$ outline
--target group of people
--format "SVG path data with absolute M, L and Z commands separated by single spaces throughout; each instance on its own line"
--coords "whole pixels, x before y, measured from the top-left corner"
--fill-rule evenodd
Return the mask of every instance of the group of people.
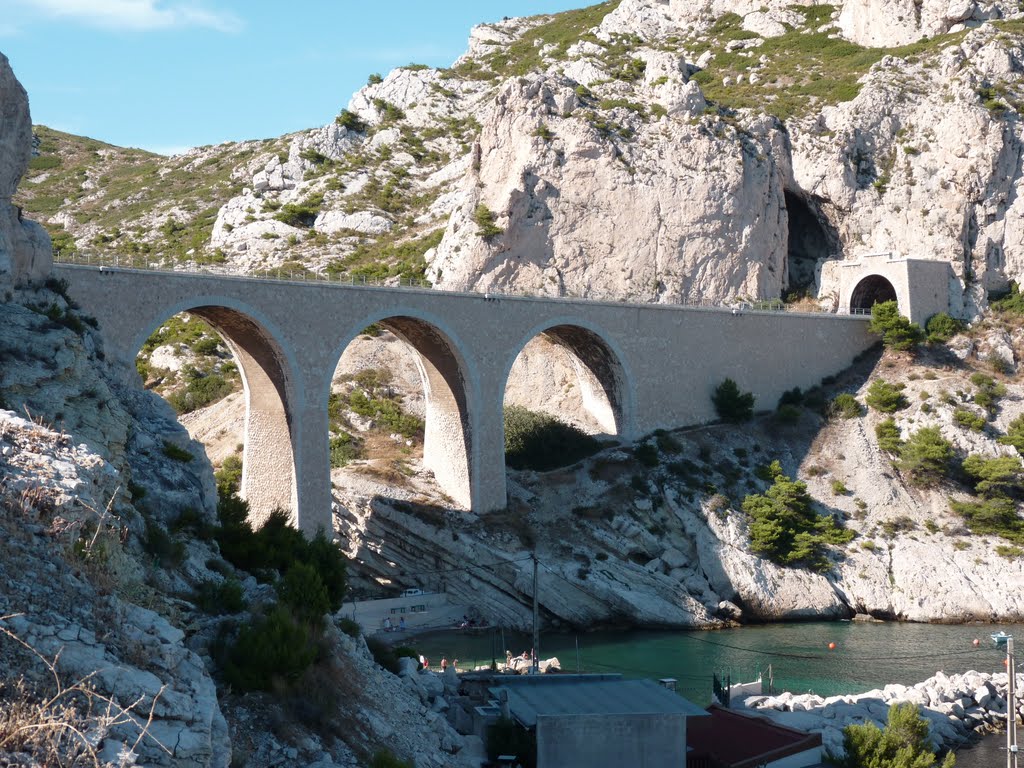
M 397 627 L 394 626 L 390 617 L 386 617 L 383 622 L 383 628 L 385 632 L 398 631 L 404 631 L 406 628 L 406 624 L 404 616 L 401 616 Z
M 441 661 L 440 666 L 442 674 L 446 672 L 449 666 L 457 670 L 458 659 L 454 659 L 451 666 L 445 656 Z M 419 655 L 419 661 L 423 669 L 429 671 L 430 667 L 429 659 L 423 655 Z

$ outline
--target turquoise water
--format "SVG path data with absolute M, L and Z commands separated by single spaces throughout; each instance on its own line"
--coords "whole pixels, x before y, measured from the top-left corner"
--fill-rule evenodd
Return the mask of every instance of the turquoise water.
M 1005 652 L 995 648 L 988 635 L 1001 628 L 1024 639 L 1024 625 L 937 625 L 894 623 L 816 622 L 755 626 L 709 632 L 657 631 L 606 631 L 574 635 L 543 634 L 541 638 L 540 658 L 557 656 L 566 671 L 619 672 L 626 677 L 677 678 L 679 691 L 697 704 L 706 704 L 710 700 L 713 672 L 731 675 L 732 683 L 752 680 L 771 665 L 776 689 L 830 695 L 861 692 L 890 683 L 911 684 L 925 680 L 940 670 L 950 674 L 973 670 L 993 672 L 1002 671 Z M 529 634 L 504 632 L 504 647 L 500 630 L 478 635 L 443 632 L 410 639 L 410 643 L 436 666 L 442 657 L 459 659 L 460 668 L 491 664 L 492 653 L 503 660 L 505 647 L 516 655 L 530 648 Z M 981 642 L 976 648 L 971 642 L 976 638 Z

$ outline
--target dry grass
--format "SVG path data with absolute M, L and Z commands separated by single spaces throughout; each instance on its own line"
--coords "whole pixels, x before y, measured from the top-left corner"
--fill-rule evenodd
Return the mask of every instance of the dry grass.
M 125 707 L 111 697 L 99 693 L 91 685 L 92 673 L 68 684 L 56 670 L 60 654 L 50 660 L 11 631 L 0 625 L 0 637 L 5 637 L 39 660 L 45 668 L 52 682 L 48 689 L 31 685 L 23 678 L 0 682 L 0 753 L 27 753 L 38 764 L 60 768 L 75 766 L 101 767 L 134 765 L 135 750 L 147 738 L 170 756 L 170 750 L 155 739 L 149 732 L 155 708 L 163 689 L 154 696 L 147 712 L 140 710 L 141 698 Z M 127 726 L 138 730 L 135 741 L 124 749 L 118 763 L 101 762 L 96 751 L 112 728 Z M 15 614 L 1 617 L 0 621 L 15 618 Z

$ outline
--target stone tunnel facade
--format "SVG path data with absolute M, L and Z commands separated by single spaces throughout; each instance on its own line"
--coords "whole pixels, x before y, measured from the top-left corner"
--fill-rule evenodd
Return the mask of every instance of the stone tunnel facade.
M 72 297 L 99 322 L 108 354 L 131 366 L 145 339 L 171 316 L 185 310 L 205 318 L 227 339 L 241 370 L 247 408 L 242 487 L 257 523 L 278 506 L 291 508 L 298 526 L 307 533 L 332 528 L 327 406 L 334 370 L 347 345 L 367 326 L 376 323 L 391 330 L 415 351 L 426 398 L 424 461 L 446 493 L 462 508 L 483 512 L 506 506 L 503 405 L 506 382 L 515 359 L 530 340 L 542 334 L 573 353 L 585 404 L 605 430 L 629 441 L 657 429 L 714 420 L 711 392 L 727 376 L 756 395 L 758 407 L 773 408 L 782 392 L 795 386 L 806 388 L 843 368 L 873 342 L 863 318 L 822 314 L 765 313 L 544 298 L 533 298 L 294 282 L 167 272 L 57 265 L 53 273 L 68 282 Z

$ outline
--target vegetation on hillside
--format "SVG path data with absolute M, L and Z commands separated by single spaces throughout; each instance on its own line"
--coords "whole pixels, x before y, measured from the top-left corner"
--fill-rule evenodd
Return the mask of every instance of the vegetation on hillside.
M 780 565 L 806 567 L 817 572 L 827 571 L 832 565 L 825 554 L 827 545 L 841 545 L 853 540 L 854 533 L 839 526 L 831 515 L 819 515 L 814 508 L 814 501 L 808 492 L 806 483 L 792 480 L 783 474 L 777 462 L 772 468 L 772 485 L 762 494 L 748 495 L 742 504 L 742 509 L 750 518 L 750 532 L 751 550 Z
M 951 768 L 955 765 L 955 755 L 949 752 L 940 763 L 930 745 L 928 720 L 921 716 L 916 704 L 902 703 L 889 707 L 887 725 L 883 731 L 873 723 L 848 726 L 843 730 L 845 757 L 837 763 L 842 768 L 929 768 L 936 766 Z
M 805 16 L 805 26 L 791 29 L 781 36 L 766 39 L 757 47 L 755 56 L 741 48 L 730 51 L 725 47 L 728 42 L 757 38 L 756 34 L 742 29 L 742 18 L 734 13 L 726 13 L 716 21 L 706 36 L 696 42 L 678 41 L 681 46 L 685 45 L 693 60 L 697 60 L 705 51 L 713 51 L 714 56 L 708 66 L 693 75 L 709 100 L 726 109 L 746 108 L 765 111 L 783 120 L 805 115 L 824 106 L 852 100 L 860 91 L 860 79 L 886 55 L 913 60 L 935 53 L 962 40 L 965 32 L 943 35 L 899 48 L 866 48 L 834 36 L 835 29 L 827 26 L 837 8 L 831 5 L 809 5 L 796 8 Z M 759 82 L 750 83 L 751 71 L 762 55 L 769 59 Z
M 544 471 L 570 465 L 597 452 L 601 446 L 598 440 L 574 426 L 565 423 L 553 416 L 517 406 L 506 406 L 504 410 L 506 464 L 511 468 Z

